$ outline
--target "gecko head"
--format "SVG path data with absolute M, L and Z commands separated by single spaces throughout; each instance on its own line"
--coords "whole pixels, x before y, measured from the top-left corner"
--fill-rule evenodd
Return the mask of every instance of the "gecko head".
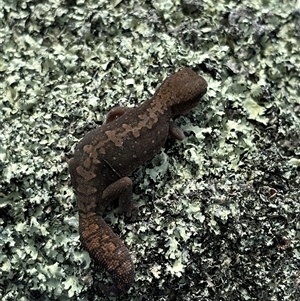
M 186 113 L 196 106 L 199 102 L 202 97 L 206 92 L 207 88 L 207 83 L 204 78 L 203 78 L 189 68 L 186 67 L 181 70 L 165 80 L 157 92 L 158 96 L 161 101 L 165 102 L 166 107 L 170 107 L 172 114 L 171 112 L 172 117 Z

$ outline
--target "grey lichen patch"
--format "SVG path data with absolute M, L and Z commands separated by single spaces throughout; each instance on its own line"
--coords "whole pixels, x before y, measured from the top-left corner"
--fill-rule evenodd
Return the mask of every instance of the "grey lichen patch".
M 89 255 L 82 250 L 79 242 L 77 212 L 72 190 L 67 184 L 68 178 L 67 167 L 60 158 L 69 154 L 83 134 L 104 121 L 104 116 L 112 106 L 133 106 L 149 97 L 163 79 L 183 66 L 190 66 L 208 81 L 208 91 L 200 105 L 187 116 L 181 117 L 175 122 L 185 131 L 186 137 L 181 143 L 169 140 L 165 148 L 157 157 L 134 174 L 134 199 L 139 202 L 140 212 L 136 221 L 129 223 L 111 213 L 106 217 L 128 246 L 133 256 L 137 272 L 135 285 L 123 300 L 166 300 L 215 300 L 221 296 L 225 300 L 300 300 L 299 280 L 300 240 L 299 170 L 300 162 L 299 9 L 297 1 L 206 1 L 157 1 L 152 3 L 136 1 L 50 1 L 36 4 L 32 1 L 1 1 L 0 24 L 1 129 L 0 162 L 0 231 L 1 245 L 0 270 L 0 300 L 102 300 L 91 292 L 90 284 L 103 274 L 91 271 Z

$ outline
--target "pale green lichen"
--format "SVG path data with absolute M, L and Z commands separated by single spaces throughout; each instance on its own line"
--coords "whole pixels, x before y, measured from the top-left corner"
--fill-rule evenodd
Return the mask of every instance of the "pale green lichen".
M 102 296 L 90 298 L 91 279 L 108 278 L 94 267 L 87 252 L 83 251 L 79 241 L 76 202 L 71 188 L 67 185 L 68 177 L 67 167 L 60 158 L 70 152 L 84 133 L 102 123 L 108 110 L 115 105 L 133 106 L 150 97 L 163 79 L 183 66 L 190 66 L 208 81 L 208 90 L 198 107 L 187 116 L 178 118 L 176 122 L 186 132 L 186 139 L 180 142 L 169 141 L 160 154 L 133 174 L 134 200 L 139 203 L 140 212 L 136 221 L 129 223 L 111 211 L 107 219 L 129 247 L 136 265 L 136 281 L 125 300 L 141 300 L 142 295 L 148 300 L 300 300 L 299 244 L 300 216 L 299 194 L 300 112 L 299 1 L 207 1 L 157 1 L 151 2 L 125 1 L 66 1 L 50 0 L 37 4 L 32 1 L 0 1 L 0 40 L 1 133 L 0 160 L 0 237 L 1 241 L 0 272 L 0 300 L 101 300 Z

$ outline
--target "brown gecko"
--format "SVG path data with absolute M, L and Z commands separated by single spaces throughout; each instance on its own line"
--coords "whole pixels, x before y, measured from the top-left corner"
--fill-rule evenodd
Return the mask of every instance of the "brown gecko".
M 111 230 L 102 217 L 107 206 L 113 199 L 119 199 L 120 210 L 130 217 L 134 208 L 132 201 L 132 182 L 128 176 L 141 165 L 152 158 L 164 145 L 169 134 L 174 138 L 180 140 L 184 138 L 184 133 L 169 120 L 174 117 L 187 112 L 196 106 L 201 98 L 206 93 L 207 83 L 203 78 L 188 68 L 183 69 L 166 79 L 156 92 L 154 96 L 137 107 L 133 108 L 119 107 L 112 109 L 109 113 L 105 124 L 87 133 L 75 148 L 74 157 L 68 161 L 71 179 L 77 198 L 79 213 L 79 231 L 82 244 L 95 262 L 109 272 L 114 283 L 110 286 L 98 284 L 99 289 L 107 296 L 118 296 L 124 294 L 134 281 L 134 266 L 128 250 L 117 235 Z

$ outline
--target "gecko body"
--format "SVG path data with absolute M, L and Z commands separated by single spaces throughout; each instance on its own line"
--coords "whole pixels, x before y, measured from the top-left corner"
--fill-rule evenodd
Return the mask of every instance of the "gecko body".
M 151 98 L 135 108 L 118 107 L 111 110 L 105 124 L 87 133 L 75 148 L 74 157 L 69 160 L 69 170 L 71 177 L 71 182 L 76 194 L 79 213 L 79 231 L 82 244 L 96 263 L 108 271 L 114 283 L 110 286 L 98 284 L 99 289 L 107 296 L 118 296 L 124 294 L 134 281 L 134 266 L 128 250 L 118 236 L 111 230 L 102 217 L 107 206 L 113 199 L 119 199 L 120 211 L 130 217 L 134 208 L 131 198 L 132 194 L 132 182 L 128 176 L 141 165 L 152 158 L 164 145 L 169 134 L 179 140 L 184 138 L 183 132 L 171 122 L 172 118 L 185 113 L 194 108 L 205 93 L 207 88 L 207 83 L 203 78 L 187 67 L 166 79 Z

